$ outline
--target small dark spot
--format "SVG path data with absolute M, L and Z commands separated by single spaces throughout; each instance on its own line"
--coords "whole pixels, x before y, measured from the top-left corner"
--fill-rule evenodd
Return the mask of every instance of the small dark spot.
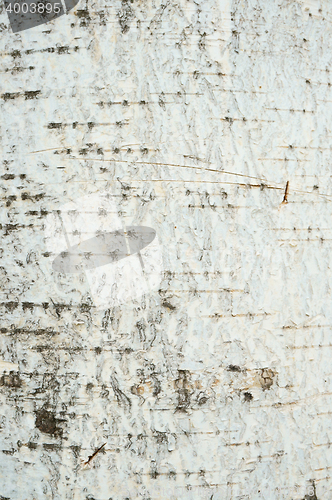
M 155 431 L 155 433 L 154 437 L 156 440 L 157 444 L 161 444 L 169 442 L 168 441 L 166 432 Z
M 4 228 L 5 230 L 5 235 L 7 235 L 12 231 L 17 230 L 19 226 L 18 224 L 6 224 Z
M 35 425 L 41 432 L 46 433 L 50 435 L 57 436 L 61 437 L 63 432 L 62 428 L 58 424 L 64 421 L 56 418 L 55 412 L 49 411 L 43 408 L 42 409 L 35 411 L 36 418 L 35 419 Z
M 140 385 L 134 384 L 130 389 L 131 393 L 134 395 L 139 397 L 140 396 L 144 393 L 144 387 Z
M 104 384 L 102 384 L 100 395 L 100 397 L 104 398 L 108 398 L 109 394 L 109 390 L 108 390 L 106 385 Z
M 48 124 L 48 129 L 61 129 L 62 127 L 62 123 L 60 123 L 52 122 Z
M 1 96 L 4 101 L 11 100 L 16 98 L 19 97 L 20 93 L 18 92 L 11 93 L 7 92 L 7 93 L 2 94 L 2 96 Z
M 245 392 L 243 393 L 244 397 L 244 401 L 246 402 L 250 402 L 253 398 L 252 394 L 249 392 Z
M 15 175 L 13 174 L 5 174 L 1 176 L 4 180 L 11 180 L 15 178 Z
M 26 200 L 28 199 L 32 201 L 38 201 L 44 197 L 44 193 L 42 193 L 34 195 L 30 195 L 30 194 L 26 192 L 22 192 L 24 193 L 21 193 L 21 198 L 22 200 Z
M 43 447 L 45 450 L 52 451 L 59 451 L 61 448 L 62 447 L 58 444 L 54 443 L 43 443 Z
M 10 373 L 8 374 L 4 373 L 0 379 L 0 386 L 4 386 L 12 388 L 20 388 L 22 385 L 22 381 L 18 373 L 19 372 L 10 371 Z
M 37 449 L 38 445 L 39 444 L 29 441 L 27 444 L 28 448 L 31 450 L 33 450 Z
M 17 199 L 16 195 L 11 195 L 7 197 L 6 206 L 9 207 L 11 206 L 12 202 L 16 200 Z
M 4 453 L 6 455 L 12 455 L 10 456 L 14 455 L 15 451 L 13 448 L 9 450 L 1 450 L 3 454 Z M 1 496 L 0 498 L 1 500 Z
M 176 310 L 176 307 L 172 305 L 169 301 L 165 300 L 164 302 L 163 300 L 162 306 L 171 310 L 171 311 Z
M 80 304 L 80 312 L 85 313 L 89 313 L 91 309 L 91 305 L 87 303 L 84 303 Z
M 9 302 L 3 303 L 0 305 L 4 305 L 7 311 L 11 312 L 15 310 L 18 306 L 18 302 L 11 301 Z
M 83 10 L 77 10 L 75 14 L 76 14 L 78 18 L 82 19 L 91 20 L 89 13 L 89 11 L 87 10 L 81 9 Z
M 57 48 L 58 55 L 59 54 L 65 54 L 63 53 L 69 54 L 69 46 L 61 46 Z
M 165 98 L 163 91 L 159 97 L 158 103 L 160 107 L 161 107 L 165 110 L 166 108 L 165 103 L 165 101 L 166 103 Z
M 34 307 L 34 304 L 31 302 L 22 302 L 22 307 L 24 312 L 28 309 L 29 309 L 31 313 L 32 312 Z
M 237 372 L 241 372 L 241 368 L 239 366 L 235 365 L 231 365 L 233 364 L 229 365 L 227 368 L 227 371 Z
M 188 370 L 178 370 L 178 379 L 175 380 L 175 384 L 177 391 L 178 399 L 176 408 L 175 412 L 181 412 L 186 413 L 191 401 L 191 396 L 192 392 L 190 390 L 191 386 L 189 380 L 190 374 Z
M 209 398 L 204 394 L 200 394 L 197 399 L 198 405 L 202 406 L 202 405 L 206 404 Z
M 18 57 L 21 57 L 21 53 L 20 51 L 16 49 L 17 50 L 13 50 L 10 54 L 14 59 Z
M 151 480 L 152 479 L 158 479 L 156 478 L 160 475 L 159 474 L 157 470 L 156 467 L 152 467 L 152 469 L 150 473 Z
M 26 100 L 34 99 L 38 97 L 38 95 L 42 92 L 39 90 L 35 90 L 37 91 L 25 91 L 24 94 Z

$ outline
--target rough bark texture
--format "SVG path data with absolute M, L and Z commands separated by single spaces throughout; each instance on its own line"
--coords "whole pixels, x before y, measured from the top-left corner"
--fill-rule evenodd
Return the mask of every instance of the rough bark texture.
M 285 499 L 326 500 L 331 498 L 332 422 L 331 311 L 331 230 L 332 28 L 332 5 L 330 1 L 245 0 L 116 1 L 81 2 L 73 12 L 47 24 L 13 35 L 4 10 L 1 15 L 1 233 L 0 266 L 1 285 L 0 364 L 0 499 L 16 500 L 78 500 L 173 499 L 186 500 Z M 115 194 L 123 225 L 153 227 L 163 248 L 164 274 L 160 289 L 135 301 L 100 312 L 95 308 L 83 276 L 54 273 L 44 238 L 45 216 L 66 203 L 102 190 Z

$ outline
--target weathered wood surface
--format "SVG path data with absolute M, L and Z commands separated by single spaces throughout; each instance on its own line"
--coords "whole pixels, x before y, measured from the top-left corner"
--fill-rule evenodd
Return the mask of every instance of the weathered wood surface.
M 72 13 L 47 24 L 15 35 L 9 30 L 6 12 L 1 13 L 1 233 L 0 268 L 1 283 L 0 366 L 0 498 L 9 500 L 240 499 L 331 499 L 332 450 L 331 285 L 331 249 L 332 5 L 329 1 L 213 0 L 82 2 Z M 160 288 L 139 300 L 103 311 L 96 311 L 83 276 L 54 273 L 44 238 L 45 216 L 64 204 L 100 190 L 114 193 L 123 225 L 154 227 L 163 247 L 164 273 Z

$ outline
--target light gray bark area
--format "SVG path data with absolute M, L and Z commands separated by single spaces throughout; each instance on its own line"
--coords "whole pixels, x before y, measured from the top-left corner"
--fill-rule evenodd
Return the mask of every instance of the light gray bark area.
M 47 24 L 13 35 L 4 9 L 0 17 L 1 194 L 0 305 L 0 499 L 18 500 L 123 500 L 127 499 L 230 500 L 287 499 L 326 500 L 331 498 L 332 429 L 331 308 L 331 165 L 332 91 L 331 86 L 332 4 L 327 1 L 222 0 L 81 2 L 73 12 Z M 69 202 L 103 190 L 114 194 L 123 226 L 148 226 L 155 230 L 163 249 L 164 273 L 160 288 L 142 298 L 101 312 L 95 309 L 84 274 L 65 275 L 53 271 L 44 236 L 45 216 Z M 86 468 L 83 464 L 105 443 Z

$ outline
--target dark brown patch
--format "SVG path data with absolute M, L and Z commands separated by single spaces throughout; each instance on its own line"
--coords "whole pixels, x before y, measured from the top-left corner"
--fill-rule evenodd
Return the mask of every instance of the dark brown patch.
M 69 54 L 69 46 L 61 46 L 57 48 L 58 55 L 59 54 Z
M 35 422 L 36 427 L 42 432 L 56 437 L 61 437 L 63 433 L 63 430 L 58 424 L 64 421 L 56 418 L 55 412 L 49 411 L 43 408 L 35 412 L 36 417 Z
M 11 301 L 9 302 L 4 302 L 0 305 L 5 307 L 7 311 L 11 312 L 15 310 L 18 306 L 18 302 Z
M 38 445 L 39 444 L 29 441 L 27 444 L 28 448 L 31 450 L 33 450 L 37 449 Z
M 43 447 L 45 450 L 52 451 L 57 451 L 61 450 L 61 446 L 59 444 L 51 443 L 43 443 Z
M 243 393 L 244 397 L 244 401 L 246 402 L 250 402 L 253 398 L 252 394 L 249 392 L 245 392 Z
M 34 307 L 34 303 L 30 302 L 22 302 L 22 306 L 24 313 L 27 309 L 31 311 L 29 312 L 32 312 Z
M 36 90 L 34 91 L 25 91 L 24 94 L 26 100 L 36 99 L 41 92 L 40 90 Z
M 18 373 L 19 372 L 11 371 L 10 372 L 9 374 L 4 373 L 0 379 L 0 386 L 5 386 L 7 387 L 16 389 L 21 387 L 22 385 L 22 381 Z
M 43 193 L 39 193 L 35 195 L 30 195 L 30 194 L 26 192 L 22 192 L 24 193 L 21 193 L 21 199 L 24 200 L 38 201 L 43 198 L 44 198 L 45 194 Z
M 62 127 L 62 123 L 58 123 L 52 122 L 48 124 L 47 128 L 50 129 L 61 129 Z
M 178 400 L 175 412 L 181 412 L 186 413 L 191 401 L 191 393 L 190 389 L 191 387 L 189 379 L 190 379 L 190 374 L 188 370 L 178 370 L 178 379 L 175 380 L 175 384 L 177 391 L 178 396 Z
M 1 96 L 4 101 L 12 100 L 18 97 L 19 97 L 20 93 L 18 92 L 11 93 L 7 92 L 3 94 Z
M 76 11 L 75 14 L 79 19 L 91 20 L 88 10 L 81 9 Z
M 18 230 L 19 226 L 18 224 L 6 224 L 4 227 L 5 231 L 5 235 L 7 235 L 12 231 Z
M 239 366 L 235 365 L 230 365 L 227 367 L 227 371 L 236 372 L 241 372 L 241 368 Z

